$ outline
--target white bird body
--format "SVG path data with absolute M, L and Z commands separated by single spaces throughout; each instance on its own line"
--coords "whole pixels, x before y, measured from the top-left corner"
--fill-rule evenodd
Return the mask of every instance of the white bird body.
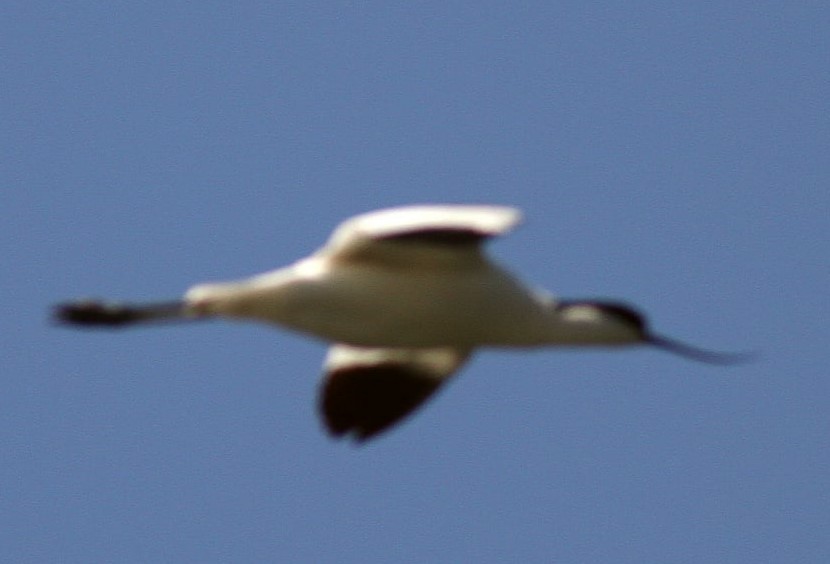
M 216 315 L 274 323 L 330 341 L 370 347 L 416 347 L 539 346 L 554 343 L 606 342 L 595 330 L 582 334 L 561 323 L 554 311 L 556 302 L 547 294 L 529 289 L 501 268 L 489 263 L 476 264 L 460 269 L 434 269 L 429 272 L 409 272 L 402 268 L 371 264 L 329 266 L 327 256 L 309 258 L 287 268 L 239 282 L 199 285 L 187 291 L 185 300 L 193 316 Z
M 352 431 L 357 439 L 366 439 L 388 428 L 415 409 L 479 347 L 525 347 L 559 345 L 613 345 L 650 344 L 703 361 L 726 362 L 730 359 L 649 333 L 642 316 L 624 305 L 601 301 L 558 301 L 546 292 L 528 286 L 483 254 L 482 241 L 513 228 L 521 216 L 516 209 L 498 206 L 441 206 L 396 207 L 361 215 L 341 223 L 321 250 L 289 266 L 240 281 L 197 285 L 188 290 L 181 302 L 128 307 L 86 300 L 60 307 L 57 314 L 61 320 L 81 325 L 119 325 L 142 321 L 207 318 L 216 316 L 275 324 L 334 343 L 325 363 L 326 379 L 320 405 L 329 430 L 338 436 Z

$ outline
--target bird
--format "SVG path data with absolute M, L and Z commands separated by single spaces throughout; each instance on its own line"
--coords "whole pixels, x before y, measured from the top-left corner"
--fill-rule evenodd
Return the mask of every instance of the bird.
M 745 354 L 708 351 L 653 331 L 642 312 L 624 302 L 606 299 L 561 299 L 522 280 L 488 256 L 484 243 L 515 228 L 522 218 L 518 208 L 497 205 L 432 204 L 395 207 L 365 213 L 343 221 L 319 250 L 287 266 L 238 281 L 196 284 L 177 300 L 139 304 L 87 298 L 58 304 L 53 311 L 56 322 L 81 327 L 126 327 L 156 323 L 224 318 L 276 325 L 329 342 L 317 407 L 329 435 L 362 443 L 389 430 L 413 413 L 438 391 L 479 348 L 526 348 L 552 346 L 597 346 L 614 347 L 646 345 L 712 365 L 745 361 Z

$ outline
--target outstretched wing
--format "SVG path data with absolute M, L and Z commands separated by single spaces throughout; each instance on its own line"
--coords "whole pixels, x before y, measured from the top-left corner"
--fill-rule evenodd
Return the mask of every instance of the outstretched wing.
M 428 260 L 433 257 L 439 260 L 448 253 L 459 257 L 463 255 L 476 256 L 481 243 L 486 239 L 506 232 L 518 223 L 521 216 L 519 211 L 514 208 L 498 206 L 446 205 L 422 205 L 386 209 L 355 216 L 338 226 L 321 252 L 336 261 L 372 260 L 392 263 Z
M 319 407 L 325 426 L 332 435 L 339 437 L 350 434 L 358 441 L 364 441 L 390 428 L 410 414 L 428 399 L 467 359 L 469 352 L 449 348 L 427 349 L 397 349 L 361 348 L 338 344 L 330 348 L 324 366 L 325 373 L 319 400 Z

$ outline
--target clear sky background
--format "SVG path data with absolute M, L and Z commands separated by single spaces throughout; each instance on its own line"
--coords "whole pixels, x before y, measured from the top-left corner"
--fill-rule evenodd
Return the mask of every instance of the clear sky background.
M 822 563 L 830 561 L 830 386 L 828 378 L 830 252 L 830 10 L 825 2 L 303 2 L 5 2 L 0 9 L 0 187 L 0 253 L 3 314 L 0 318 L 0 562 L 409 562 Z M 492 254 L 531 281 L 566 297 L 619 297 L 646 310 L 658 330 L 704 347 L 762 352 L 759 360 L 740 367 L 710 367 L 655 351 L 484 351 L 432 402 L 406 423 L 365 447 L 334 441 L 323 432 L 314 407 L 324 344 L 269 327 L 221 322 L 111 333 L 75 331 L 50 325 L 47 311 L 57 300 L 93 296 L 132 299 L 174 298 L 195 282 L 242 277 L 286 264 L 318 248 L 341 218 L 380 207 L 421 202 L 510 203 L 526 211 L 522 228 L 491 245 Z

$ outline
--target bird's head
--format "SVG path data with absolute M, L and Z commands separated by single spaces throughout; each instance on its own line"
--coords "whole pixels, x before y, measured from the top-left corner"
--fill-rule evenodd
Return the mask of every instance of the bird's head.
M 701 362 L 712 364 L 733 364 L 743 362 L 750 359 L 752 355 L 741 353 L 726 353 L 702 349 L 653 332 L 645 316 L 634 308 L 619 302 L 600 300 L 576 300 L 558 302 L 556 308 L 563 321 L 574 326 L 583 325 L 594 335 L 597 341 L 609 344 L 630 344 L 639 343 L 654 346 L 668 352 Z

